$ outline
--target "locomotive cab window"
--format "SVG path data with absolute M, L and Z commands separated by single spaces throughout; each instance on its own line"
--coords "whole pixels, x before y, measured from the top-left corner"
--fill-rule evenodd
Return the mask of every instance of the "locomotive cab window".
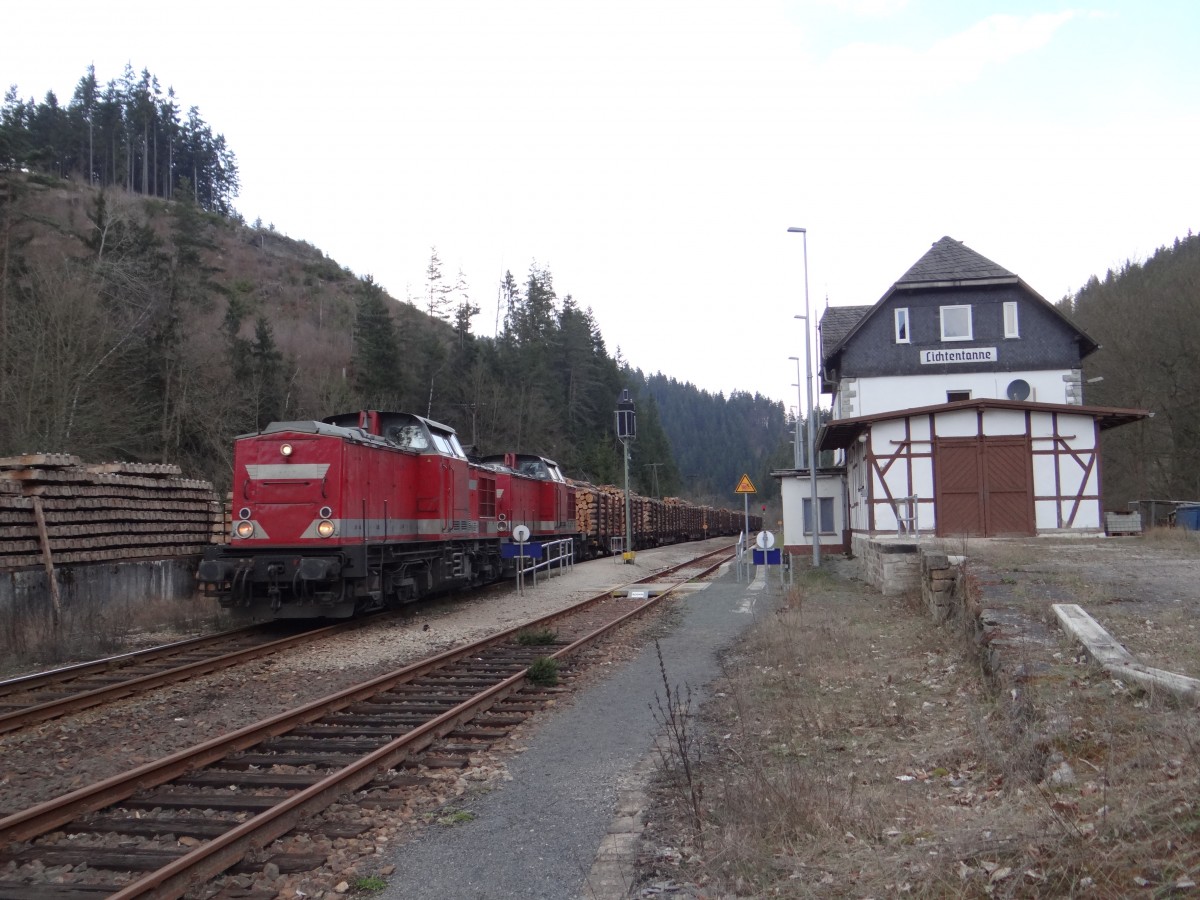
M 400 426 L 392 426 L 386 429 L 385 437 L 392 443 L 404 449 L 417 450 L 425 450 L 430 445 L 423 429 L 419 425 L 411 424 Z
M 520 462 L 518 469 L 519 473 L 526 476 L 541 480 L 552 480 L 551 476 L 543 460 L 539 459 L 527 459 Z
M 451 434 L 444 434 L 436 431 L 432 433 L 434 445 L 438 452 L 444 455 L 465 459 L 465 454 L 455 435 Z

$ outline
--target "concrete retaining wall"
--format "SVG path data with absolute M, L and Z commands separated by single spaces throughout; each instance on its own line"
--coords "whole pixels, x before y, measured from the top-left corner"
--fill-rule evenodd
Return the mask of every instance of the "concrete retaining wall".
M 56 572 L 62 608 L 67 611 L 80 606 L 101 606 L 118 601 L 191 599 L 196 591 L 195 575 L 197 560 L 193 558 L 173 558 L 169 559 L 57 567 Z M 45 569 L 38 568 L 0 572 L 0 617 L 25 612 L 36 612 L 49 606 L 51 594 Z
M 45 569 L 35 568 L 0 572 L 0 656 L 10 663 L 20 658 L 30 663 L 42 660 L 59 661 L 74 653 L 91 654 L 102 652 L 120 636 L 133 629 L 169 626 L 181 622 L 201 620 L 215 611 L 207 608 L 214 603 L 197 598 L 195 576 L 198 558 L 176 557 L 168 559 L 55 567 L 60 598 L 57 622 Z

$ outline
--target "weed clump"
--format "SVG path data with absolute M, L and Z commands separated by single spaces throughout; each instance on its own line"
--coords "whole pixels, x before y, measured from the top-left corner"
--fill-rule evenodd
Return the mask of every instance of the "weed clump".
M 531 683 L 540 686 L 552 686 L 558 683 L 559 662 L 551 657 L 539 657 L 528 667 L 527 677 Z
M 548 628 L 541 628 L 539 629 L 532 629 L 520 632 L 516 637 L 517 644 L 521 646 L 541 646 L 553 644 L 557 639 L 557 634 Z
M 466 810 L 451 809 L 446 811 L 445 815 L 439 816 L 436 820 L 437 824 L 446 827 L 450 827 L 462 824 L 475 820 L 475 814 Z

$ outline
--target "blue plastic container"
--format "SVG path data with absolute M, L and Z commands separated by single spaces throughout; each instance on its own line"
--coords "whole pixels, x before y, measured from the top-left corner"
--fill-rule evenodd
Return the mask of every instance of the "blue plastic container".
M 1200 531 L 1200 504 L 1194 505 L 1182 505 L 1176 508 L 1176 525 L 1189 530 Z

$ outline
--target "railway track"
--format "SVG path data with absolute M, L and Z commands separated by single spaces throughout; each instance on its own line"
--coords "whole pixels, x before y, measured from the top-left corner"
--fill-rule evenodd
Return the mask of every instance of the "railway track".
M 280 639 L 272 627 L 257 625 L 7 680 L 0 682 L 0 734 L 6 733 L 222 669 L 277 652 L 359 623 L 355 622 L 307 629 Z
M 574 606 L 408 666 L 0 820 L 0 899 L 180 897 L 230 869 L 302 871 L 322 865 L 324 857 L 271 847 L 271 843 L 299 826 L 332 836 L 351 834 L 366 827 L 322 817 L 322 812 L 354 792 L 366 792 L 362 802 L 376 806 L 401 803 L 415 776 L 398 771 L 419 761 L 428 766 L 464 766 L 467 757 L 497 741 L 543 703 L 548 693 L 527 681 L 528 667 L 541 656 L 564 662 L 631 617 L 640 614 L 686 582 L 711 572 L 731 556 L 728 547 L 640 580 L 654 583 L 643 590 L 608 591 Z M 530 644 L 524 636 L 550 634 L 548 645 Z M 40 874 L 50 871 L 59 882 L 39 885 Z

